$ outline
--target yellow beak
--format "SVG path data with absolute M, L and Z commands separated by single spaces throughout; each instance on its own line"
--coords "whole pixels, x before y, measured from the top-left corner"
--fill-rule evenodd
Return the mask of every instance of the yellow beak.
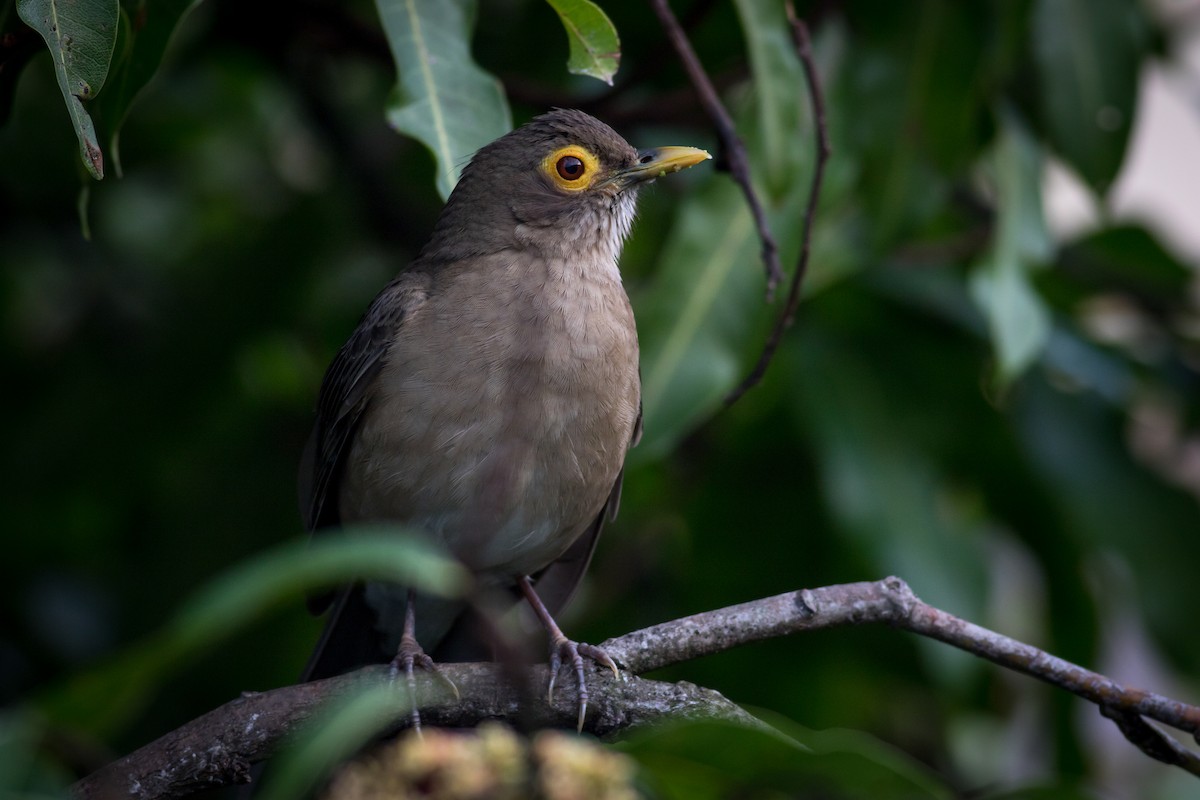
M 667 146 L 643 151 L 639 155 L 638 164 L 615 173 L 612 179 L 625 185 L 650 181 L 695 165 L 712 157 L 706 150 L 681 146 Z

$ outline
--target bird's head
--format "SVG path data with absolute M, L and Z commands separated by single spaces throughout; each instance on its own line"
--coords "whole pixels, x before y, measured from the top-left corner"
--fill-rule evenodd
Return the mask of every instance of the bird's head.
M 537 249 L 548 255 L 593 253 L 615 259 L 633 222 L 638 188 L 645 183 L 711 158 L 707 152 L 692 147 L 664 147 L 639 152 L 607 125 L 579 110 L 557 109 L 536 118 L 479 150 L 465 169 L 438 222 L 426 253 L 437 257 L 457 259 L 509 249 Z

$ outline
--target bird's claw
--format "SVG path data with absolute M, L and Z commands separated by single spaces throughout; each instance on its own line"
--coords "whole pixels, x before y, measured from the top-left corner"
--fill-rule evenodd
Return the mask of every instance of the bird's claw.
M 577 731 L 582 733 L 589 697 L 584 669 L 584 657 L 612 670 L 615 677 L 620 678 L 616 662 L 602 649 L 591 644 L 573 642 L 564 636 L 559 636 L 551 643 L 549 665 L 549 678 L 547 700 L 552 703 L 558 673 L 564 663 L 569 663 L 573 669 L 577 682 L 579 703 L 577 723 Z
M 456 701 L 462 698 L 455 684 L 420 646 L 413 637 L 405 635 L 402 639 L 396 655 L 390 663 L 390 679 L 394 681 L 403 672 L 411 707 L 410 719 L 413 730 L 421 735 L 421 719 L 417 700 L 415 671 L 418 667 L 439 679 L 454 694 Z

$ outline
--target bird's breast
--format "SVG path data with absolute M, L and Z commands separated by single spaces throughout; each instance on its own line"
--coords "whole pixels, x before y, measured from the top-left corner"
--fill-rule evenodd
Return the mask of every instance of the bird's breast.
M 637 338 L 632 313 L 614 263 L 550 265 L 523 252 L 489 257 L 484 263 L 441 277 L 425 304 L 401 325 L 347 462 L 340 499 L 343 520 L 390 520 L 423 526 L 479 571 L 506 577 L 535 572 L 557 558 L 600 513 L 621 469 L 638 412 L 639 392 Z

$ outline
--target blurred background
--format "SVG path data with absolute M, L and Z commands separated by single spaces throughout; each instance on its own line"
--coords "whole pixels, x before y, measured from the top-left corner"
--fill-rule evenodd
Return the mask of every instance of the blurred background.
M 1200 546 L 1200 1 L 994 0 L 990 2 L 830 0 L 796 4 L 813 31 L 832 144 L 803 305 L 763 383 L 729 409 L 721 401 L 752 365 L 780 305 L 766 305 L 758 242 L 741 194 L 726 173 L 698 167 L 647 190 L 622 266 L 640 324 L 647 437 L 631 457 L 619 520 L 607 529 L 584 587 L 562 621 L 570 634 L 593 642 L 678 616 L 794 589 L 901 575 L 925 601 L 1122 681 L 1200 704 L 1196 579 Z M 296 508 L 295 474 L 323 370 L 375 293 L 418 251 L 441 205 L 431 154 L 384 119 L 396 71 L 372 3 L 206 1 L 182 15 L 163 63 L 120 129 L 120 173 L 110 150 L 103 182 L 87 178 L 47 52 L 0 73 L 0 312 L 4 430 L 0 580 L 0 702 L 11 710 L 0 738 L 20 738 L 15 709 L 56 708 L 30 783 L 50 788 L 238 696 L 295 682 L 321 626 L 295 599 L 165 670 L 126 673 L 140 688 L 102 720 L 64 693 L 98 665 L 129 657 L 196 592 L 237 563 L 304 536 Z M 931 642 L 877 627 L 775 640 L 680 666 L 651 677 L 689 680 L 813 731 L 845 730 L 864 744 L 857 757 L 923 775 L 921 792 L 887 784 L 856 795 L 853 760 L 785 778 L 752 771 L 708 784 L 714 797 L 966 796 L 1200 798 L 1200 783 L 1137 752 L 1087 703 Z M 642 2 L 601 1 L 622 39 L 615 85 L 567 73 L 564 28 L 549 5 L 531 0 L 482 0 L 469 38 L 476 62 L 500 80 L 516 125 L 552 106 L 578 106 L 609 122 L 637 146 L 688 144 L 723 153 L 653 13 Z M 779 2 L 680 0 L 672 4 L 739 126 L 787 268 L 794 266 L 813 165 L 813 115 Z M 683 759 L 658 758 L 672 743 L 632 745 L 663 797 Z M 7 1 L 4 31 L 20 27 Z

